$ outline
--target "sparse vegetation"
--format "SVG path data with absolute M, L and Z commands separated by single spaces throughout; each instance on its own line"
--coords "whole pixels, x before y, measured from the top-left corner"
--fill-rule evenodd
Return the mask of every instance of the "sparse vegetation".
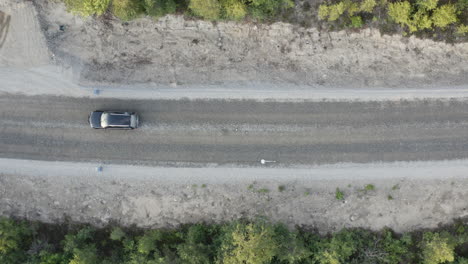
M 262 189 L 258 189 L 257 192 L 260 193 L 269 193 L 269 189 L 265 188 L 260 188 Z
M 261 21 L 266 20 L 276 20 L 279 14 L 293 8 L 295 3 L 291 0 L 190 0 L 63 0 L 69 11 L 84 17 L 96 15 L 100 16 L 109 10 L 117 17 L 123 20 L 131 20 L 143 14 L 155 17 L 159 17 L 167 14 L 182 13 L 204 19 L 213 21 L 222 19 L 229 20 L 240 20 L 248 16 Z
M 278 191 L 280 192 L 284 192 L 282 191 L 286 190 L 286 186 L 282 185 L 280 185 L 279 187 L 278 185 Z
M 408 234 L 398 235 L 387 229 L 376 232 L 360 229 L 344 229 L 338 232 L 324 236 L 310 231 L 298 229 L 288 230 L 283 224 L 273 224 L 264 220 L 250 221 L 238 221 L 222 224 L 198 224 L 184 225 L 177 229 L 158 229 L 148 230 L 111 227 L 96 229 L 89 226 L 62 224 L 58 225 L 37 223 L 0 218 L 0 263 L 13 264 L 25 263 L 36 264 L 102 264 L 106 263 L 121 264 L 152 263 L 243 263 L 247 264 L 278 263 L 315 263 L 319 264 L 334 263 L 417 263 L 428 264 L 451 263 L 466 263 L 468 235 L 466 225 L 460 222 L 442 229 L 427 231 L 418 231 Z
M 389 200 L 393 200 L 394 199 L 392 195 L 388 195 L 387 198 Z
M 202 188 L 206 188 L 208 186 L 206 184 L 202 184 L 201 186 Z
M 318 19 L 326 22 L 330 25 L 330 29 L 373 27 L 378 27 L 382 30 L 392 29 L 396 33 L 399 26 L 405 34 L 426 34 L 426 36 L 433 36 L 435 32 L 449 36 L 459 37 L 468 36 L 468 0 L 443 1 L 439 0 L 401 0 L 397 1 L 379 0 L 326 0 L 315 9 L 307 2 L 301 4 L 304 12 L 313 12 Z M 241 20 L 246 18 L 261 21 L 273 21 L 284 20 L 294 9 L 294 1 L 290 0 L 62 0 L 71 12 L 84 16 L 103 15 L 107 10 L 123 20 L 130 20 L 145 15 L 156 17 L 177 13 L 213 21 L 220 20 Z
M 335 194 L 335 198 L 338 200 L 344 200 L 344 193 L 338 188 L 336 188 Z
M 375 190 L 375 186 L 372 184 L 367 184 L 364 188 L 365 191 L 371 191 Z

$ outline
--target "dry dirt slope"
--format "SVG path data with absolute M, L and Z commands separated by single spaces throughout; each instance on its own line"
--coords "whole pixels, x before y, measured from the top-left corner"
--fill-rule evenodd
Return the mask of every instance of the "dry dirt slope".
M 81 81 L 123 83 L 148 82 L 164 84 L 218 84 L 232 82 L 247 85 L 252 81 L 311 85 L 315 87 L 408 87 L 468 85 L 468 43 L 454 45 L 420 39 L 383 35 L 374 30 L 366 30 L 356 33 L 342 31 L 329 33 L 321 32 L 314 28 L 302 28 L 282 23 L 267 25 L 241 24 L 220 22 L 215 24 L 210 22 L 185 20 L 182 16 L 166 16 L 157 21 L 145 17 L 128 23 L 113 19 L 81 19 L 66 13 L 63 6 L 43 0 L 38 0 L 37 5 L 45 34 L 51 49 L 64 65 L 73 65 L 80 73 Z M 59 25 L 65 25 L 65 31 L 59 31 Z
M 49 222 L 62 221 L 67 217 L 74 221 L 103 225 L 111 221 L 126 225 L 135 225 L 143 227 L 173 227 L 182 224 L 198 222 L 220 222 L 243 218 L 253 218 L 261 216 L 293 226 L 300 225 L 317 228 L 320 232 L 328 232 L 347 227 L 358 227 L 380 229 L 386 226 L 400 232 L 422 228 L 433 228 L 440 224 L 452 223 L 453 219 L 468 216 L 466 198 L 468 194 L 468 180 L 466 173 L 468 164 L 466 160 L 433 162 L 369 164 L 365 165 L 343 164 L 300 169 L 256 168 L 202 168 L 198 169 L 141 167 L 112 165 L 105 165 L 102 173 L 95 172 L 96 164 L 84 163 L 50 162 L 0 159 L 1 171 L 7 174 L 0 173 L 0 215 L 15 216 Z M 337 186 L 344 194 L 344 201 L 334 198 Z M 363 190 L 367 184 L 373 184 L 374 190 Z

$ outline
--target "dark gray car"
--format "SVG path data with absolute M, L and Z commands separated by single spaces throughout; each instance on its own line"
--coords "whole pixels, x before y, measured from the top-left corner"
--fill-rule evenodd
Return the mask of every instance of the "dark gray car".
M 89 116 L 89 123 L 92 128 L 99 129 L 134 129 L 138 127 L 139 119 L 138 115 L 136 113 L 132 112 L 105 111 L 93 111 Z

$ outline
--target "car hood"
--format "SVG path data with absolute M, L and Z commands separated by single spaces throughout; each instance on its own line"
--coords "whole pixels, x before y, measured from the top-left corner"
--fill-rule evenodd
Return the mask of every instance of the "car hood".
M 91 127 L 96 128 L 102 128 L 101 123 L 101 117 L 103 113 L 101 112 L 94 112 L 90 114 L 89 118 L 89 122 L 91 126 Z

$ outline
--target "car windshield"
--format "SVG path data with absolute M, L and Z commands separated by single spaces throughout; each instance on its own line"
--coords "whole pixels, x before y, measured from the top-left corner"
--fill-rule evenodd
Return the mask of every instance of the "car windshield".
M 103 114 L 101 119 L 101 123 L 103 127 L 126 127 L 130 125 L 130 119 L 131 119 L 130 115 L 126 114 L 104 113 L 106 114 Z

